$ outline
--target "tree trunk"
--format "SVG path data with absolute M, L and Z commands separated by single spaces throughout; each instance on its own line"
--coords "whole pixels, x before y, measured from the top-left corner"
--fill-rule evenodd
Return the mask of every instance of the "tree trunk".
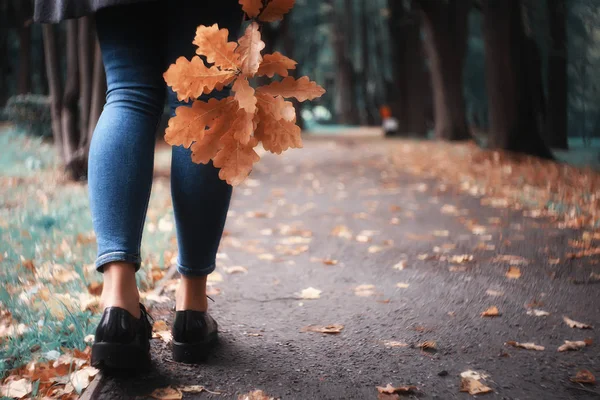
M 345 6 L 336 6 L 336 2 L 332 0 L 334 18 L 333 27 L 333 44 L 335 55 L 336 85 L 335 108 L 339 123 L 355 125 L 359 124 L 359 115 L 356 101 L 354 69 L 348 51 L 349 46 L 348 44 L 349 36 L 346 31 L 352 28 L 352 12 L 351 1 L 345 0 Z
M 53 25 L 49 24 L 42 25 L 43 33 L 44 51 L 47 77 L 51 102 L 52 129 L 55 146 L 60 157 L 64 161 L 66 156 L 64 150 L 62 136 L 61 109 L 62 109 L 62 83 L 60 71 L 60 60 L 57 45 L 57 35 Z
M 87 148 L 89 149 L 89 145 L 102 110 L 105 103 L 106 95 L 106 80 L 100 47 L 96 39 L 95 45 L 93 81 L 89 121 L 89 125 L 86 131 L 88 138 Z
M 78 108 L 79 92 L 79 74 L 78 51 L 78 21 L 74 19 L 66 22 L 67 28 L 66 55 L 67 67 L 66 76 L 68 77 L 65 88 L 62 105 L 62 116 L 63 144 L 65 148 L 65 159 L 68 169 L 71 161 L 79 144 Z
M 554 148 L 564 149 L 568 149 L 567 104 L 567 38 L 566 21 L 567 17 L 566 0 L 548 0 L 548 9 L 550 32 L 550 40 L 551 44 L 548 56 L 548 93 L 547 136 L 549 145 Z
M 421 34 L 419 15 L 413 12 L 409 12 L 402 3 L 395 0 L 388 0 L 388 6 L 390 10 L 389 29 L 393 44 L 392 48 L 394 84 L 390 91 L 390 105 L 393 116 L 398 120 L 399 125 L 398 134 L 416 134 L 424 137 L 427 131 L 426 124 L 426 110 L 427 98 L 430 94 L 427 82 L 429 75 L 426 69 L 423 45 Z
M 364 121 L 367 125 L 371 126 L 375 125 L 376 119 L 377 107 L 374 107 L 373 97 L 370 91 L 369 87 L 372 80 L 369 60 L 371 59 L 370 55 L 369 38 L 369 22 L 371 18 L 367 2 L 363 0 L 361 10 L 361 25 L 360 29 L 361 39 L 362 68 L 361 75 L 361 85 L 364 107 Z
M 279 32 L 282 42 L 283 51 L 285 55 L 295 60 L 295 43 L 294 38 L 289 25 L 289 18 L 284 18 L 280 25 Z M 302 129 L 304 129 L 304 121 L 301 115 L 302 111 L 302 103 L 295 99 L 291 99 L 291 101 L 294 106 L 296 112 L 297 120 L 297 125 Z M 294 69 L 289 72 L 291 76 L 298 77 L 298 69 Z
M 80 135 L 78 148 L 82 148 L 86 146 L 88 139 L 87 130 L 88 132 L 92 92 L 94 59 L 94 46 L 95 42 L 92 41 L 93 26 L 91 17 L 87 16 L 82 18 L 78 21 L 78 36 L 79 40 L 78 47 L 80 91 L 80 120 L 79 129 Z
M 489 99 L 490 127 L 489 147 L 534 155 L 545 158 L 552 158 L 552 153 L 541 138 L 536 104 L 539 102 L 535 88 L 535 74 L 540 74 L 540 70 L 534 71 L 530 46 L 523 29 L 522 8 L 520 0 L 482 0 L 482 9 L 484 20 L 483 32 L 485 47 L 486 80 Z
M 31 49 L 32 31 L 31 26 L 28 21 L 23 21 L 18 29 L 19 33 L 19 60 L 18 65 L 19 69 L 18 73 L 17 92 L 19 94 L 26 94 L 31 92 Z
M 463 73 L 467 42 L 468 26 L 468 14 L 472 4 L 471 0 L 449 0 L 445 2 L 430 0 L 419 0 L 418 3 L 422 9 L 423 21 L 426 34 L 425 47 L 429 57 L 432 81 L 434 102 L 435 134 L 437 138 L 447 140 L 466 140 L 472 138 L 467 125 L 465 103 L 463 89 Z

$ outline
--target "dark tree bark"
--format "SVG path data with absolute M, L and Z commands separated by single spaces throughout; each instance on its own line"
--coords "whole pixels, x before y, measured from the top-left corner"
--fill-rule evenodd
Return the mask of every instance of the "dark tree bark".
M 375 125 L 376 119 L 377 107 L 373 107 L 372 97 L 373 97 L 369 90 L 371 79 L 370 63 L 369 38 L 369 25 L 370 17 L 367 2 L 363 0 L 361 10 L 361 24 L 360 28 L 361 38 L 361 52 L 362 58 L 361 85 L 362 93 L 364 104 L 363 118 L 367 125 L 371 126 Z
M 336 82 L 335 107 L 339 123 L 355 125 L 359 124 L 359 114 L 356 99 L 356 94 L 354 86 L 355 78 L 354 68 L 348 51 L 349 47 L 348 43 L 350 35 L 347 34 L 347 30 L 352 29 L 352 4 L 351 0 L 344 0 L 344 6 L 339 7 L 334 0 L 330 0 L 333 10 L 334 17 L 333 30 L 333 46 L 335 54 Z
M 549 159 L 553 157 L 551 152 L 542 139 L 540 132 L 540 124 L 537 116 L 539 97 L 535 87 L 536 76 L 541 72 L 535 68 L 531 52 L 532 48 L 524 32 L 522 4 L 520 0 L 482 0 L 482 9 L 484 20 L 483 33 L 485 45 L 486 82 L 489 99 L 490 127 L 489 147 L 533 155 Z
M 4 107 L 8 98 L 8 86 L 9 64 L 8 45 L 9 23 L 9 2 L 0 2 L 0 107 Z
M 389 29 L 392 40 L 392 47 L 394 83 L 390 91 L 390 104 L 392 113 L 399 123 L 398 133 L 402 135 L 408 133 L 423 136 L 427 133 L 426 122 L 426 110 L 428 99 L 431 95 L 428 82 L 429 78 L 425 63 L 425 57 L 421 32 L 421 22 L 418 13 L 409 11 L 405 7 L 403 3 L 395 0 L 389 0 L 388 4 L 390 11 Z
M 99 44 L 96 39 L 94 49 L 94 66 L 92 90 L 89 121 L 89 125 L 86 131 L 88 138 L 87 149 L 88 149 L 97 123 L 105 103 L 106 95 L 106 79 L 104 67 L 102 60 L 102 56 Z
M 79 74 L 80 86 L 80 112 L 79 127 L 80 135 L 78 148 L 85 147 L 88 140 L 87 130 L 88 132 L 92 92 L 94 59 L 94 44 L 92 35 L 93 31 L 93 21 L 89 15 L 80 19 L 78 24 L 78 36 L 79 40 L 78 45 Z
M 449 0 L 445 1 L 431 0 L 417 0 L 416 2 L 422 11 L 423 23 L 426 32 L 425 45 L 430 63 L 434 102 L 435 134 L 437 138 L 447 140 L 467 140 L 471 138 L 466 119 L 466 111 L 463 90 L 463 73 L 467 42 L 468 26 L 468 15 L 472 4 L 472 0 Z
M 23 21 L 18 30 L 19 34 L 19 52 L 17 92 L 19 94 L 26 94 L 31 92 L 31 52 L 32 48 L 31 44 L 32 36 L 32 30 L 29 21 Z
M 62 112 L 63 144 L 65 147 L 66 162 L 68 167 L 79 144 L 78 108 L 79 92 L 79 72 L 78 49 L 78 20 L 69 20 L 66 22 L 67 30 L 66 54 L 67 68 L 66 75 L 67 77 L 64 94 L 63 93 Z
M 45 54 L 46 70 L 47 77 L 51 102 L 52 127 L 54 142 L 63 163 L 66 157 L 63 146 L 61 113 L 62 107 L 62 83 L 60 71 L 60 61 L 57 44 L 57 34 L 53 25 L 49 24 L 44 24 L 42 28 L 43 30 L 44 54 Z
M 547 0 L 548 4 L 548 9 L 550 33 L 550 49 L 548 55 L 548 90 L 547 139 L 549 145 L 554 148 L 567 149 L 568 145 L 567 107 L 567 36 L 566 21 L 567 17 L 566 0 Z

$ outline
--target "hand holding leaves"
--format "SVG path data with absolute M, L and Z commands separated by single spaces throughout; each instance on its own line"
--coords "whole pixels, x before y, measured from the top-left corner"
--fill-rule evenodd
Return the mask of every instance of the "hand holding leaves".
M 296 68 L 296 62 L 278 52 L 262 55 L 265 44 L 261 38 L 259 22 L 270 22 L 279 20 L 293 8 L 295 0 L 239 0 L 244 12 L 252 20 L 238 42 L 228 42 L 228 29 L 219 29 L 217 24 L 210 26 L 198 26 L 194 43 L 197 47 L 196 54 L 191 60 L 181 57 L 165 72 L 164 79 L 182 101 L 193 100 L 192 107 L 182 106 L 177 108 L 175 117 L 171 118 L 165 137 L 167 143 L 191 148 L 193 162 L 206 164 L 212 159 L 215 167 L 220 168 L 219 177 L 234 186 L 243 182 L 260 158 L 254 149 L 261 142 L 265 150 L 278 154 L 290 148 L 302 148 L 300 128 L 296 124 L 296 114 L 293 105 L 285 98 L 295 98 L 301 102 L 318 98 L 324 94 L 325 90 L 307 77 L 296 79 L 288 75 L 289 71 Z M 211 99 L 207 102 L 196 100 L 203 94 L 208 94 L 215 90 L 221 90 L 229 84 L 234 95 L 221 100 Z M 279 75 L 285 79 L 255 89 L 251 85 L 251 79 L 256 76 L 273 77 Z M 199 56 L 205 56 L 207 64 Z

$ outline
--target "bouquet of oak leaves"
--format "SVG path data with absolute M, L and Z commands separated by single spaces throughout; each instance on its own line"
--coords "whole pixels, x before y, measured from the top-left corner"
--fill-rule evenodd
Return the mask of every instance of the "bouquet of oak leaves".
M 261 39 L 260 24 L 278 21 L 293 8 L 295 0 L 239 0 L 243 10 L 250 21 L 244 33 L 237 42 L 228 42 L 228 29 L 219 29 L 217 24 L 210 26 L 198 26 L 193 44 L 197 46 L 196 55 L 191 60 L 181 57 L 164 73 L 164 79 L 182 101 L 193 100 L 192 107 L 183 106 L 176 108 L 176 115 L 170 119 L 165 137 L 166 142 L 173 146 L 182 145 L 191 149 L 193 162 L 207 164 L 212 160 L 214 166 L 220 169 L 219 178 L 234 186 L 243 182 L 260 158 L 254 149 L 260 142 L 265 150 L 278 154 L 288 149 L 302 147 L 301 130 L 296 124 L 296 113 L 293 104 L 286 98 L 295 98 L 301 102 L 318 98 L 324 94 L 325 90 L 306 76 L 296 79 L 287 72 L 296 68 L 296 62 L 280 53 L 262 54 L 265 44 Z M 203 94 L 207 94 L 230 85 L 233 95 L 220 100 L 213 98 L 206 102 L 197 99 Z M 265 76 L 272 78 L 276 75 L 282 76 L 283 80 L 276 80 L 267 85 L 254 88 L 250 80 L 255 77 Z M 206 63 L 200 57 L 205 56 Z

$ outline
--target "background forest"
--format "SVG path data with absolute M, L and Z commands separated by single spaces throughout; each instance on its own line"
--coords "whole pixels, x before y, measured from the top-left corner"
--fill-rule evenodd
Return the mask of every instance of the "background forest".
M 600 11 L 593 0 L 372 0 L 299 0 L 290 17 L 264 28 L 265 52 L 280 50 L 299 62 L 298 76 L 309 75 L 328 90 L 326 95 L 300 110 L 305 131 L 320 131 L 328 124 L 338 130 L 342 126 L 381 126 L 382 118 L 390 115 L 398 121 L 398 128 L 391 134 L 453 140 L 476 139 L 483 146 L 552 157 L 549 148 L 567 149 L 569 144 L 588 147 L 600 134 L 599 69 L 600 65 L 599 29 Z M 94 29 L 92 20 L 67 21 L 58 26 L 40 26 L 31 22 L 32 4 L 21 0 L 1 0 L 0 8 L 0 107 L 4 107 L 3 118 L 26 126 L 36 134 L 53 136 L 62 150 L 63 160 L 74 177 L 85 176 L 86 146 L 102 106 L 104 85 L 98 49 L 94 50 Z

